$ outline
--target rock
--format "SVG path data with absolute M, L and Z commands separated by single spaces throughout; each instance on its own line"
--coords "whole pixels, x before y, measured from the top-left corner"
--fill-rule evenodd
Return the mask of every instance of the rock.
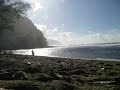
M 36 83 L 29 81 L 24 81 L 20 80 L 18 81 L 12 81 L 7 83 L 7 86 L 3 86 L 8 89 L 6 90 L 41 90 L 41 83 Z M 43 89 L 42 88 L 42 90 L 43 90 Z
M 59 74 L 62 75 L 68 75 L 66 76 L 74 75 L 87 74 L 84 70 L 78 69 L 72 69 L 74 70 L 61 71 L 59 71 Z
M 0 72 L 0 80 L 12 80 L 12 78 L 13 72 L 9 72 L 2 70 Z
M 115 78 L 115 84 L 120 85 L 120 77 L 116 77 L 118 78 Z
M 87 74 L 84 70 L 78 69 L 74 69 L 76 70 L 72 70 L 68 73 L 70 73 L 70 75 L 78 75 L 83 74 Z
M 28 65 L 31 65 L 31 62 L 27 62 Z
M 41 72 L 41 69 L 36 66 L 29 66 L 28 64 L 28 67 L 24 68 L 24 72 L 28 73 L 33 74 Z
M 19 71 L 15 71 L 7 70 L 9 71 L 1 70 L 0 71 L 0 80 L 27 80 L 28 78 L 27 79 L 27 74 L 25 72 Z
M 72 82 L 72 78 L 67 76 L 63 76 L 61 79 L 67 82 L 71 83 Z
M 62 78 L 63 76 L 64 75 L 60 75 L 57 73 L 54 74 L 59 78 Z
M 14 90 L 12 89 L 8 89 L 0 88 L 0 90 Z
M 12 78 L 15 80 L 28 80 L 27 74 L 25 72 L 21 71 L 18 71 L 16 72 L 12 75 Z
M 53 77 L 44 73 L 40 73 L 38 77 L 35 79 L 43 82 L 45 82 L 53 80 Z
M 70 75 L 68 71 L 59 71 L 59 75 L 65 75 L 69 76 Z
M 51 86 L 47 88 L 53 87 L 51 88 L 53 89 L 47 89 L 50 90 L 75 90 L 75 86 L 74 86 L 71 84 L 67 82 L 60 80 L 56 80 L 52 81 L 49 85 Z M 46 88 L 45 90 L 47 90 Z
M 7 72 L 4 70 L 0 70 L 0 73 Z

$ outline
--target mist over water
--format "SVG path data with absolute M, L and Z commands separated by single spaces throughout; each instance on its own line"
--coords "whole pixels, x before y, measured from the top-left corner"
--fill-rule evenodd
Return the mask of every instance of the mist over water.
M 55 57 L 70 58 L 76 59 L 85 58 L 96 59 L 100 58 L 107 59 L 120 59 L 120 45 L 114 45 L 108 44 L 106 45 L 89 45 L 73 46 L 65 46 L 67 47 L 63 46 L 59 47 L 43 48 L 32 49 L 18 50 L 11 51 L 15 54 L 30 55 L 32 55 L 32 52 L 31 51 L 33 50 L 35 54 L 35 56 L 42 56 Z

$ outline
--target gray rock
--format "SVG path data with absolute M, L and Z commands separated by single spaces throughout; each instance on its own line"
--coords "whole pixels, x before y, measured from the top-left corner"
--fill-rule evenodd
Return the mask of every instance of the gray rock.
M 0 90 L 14 90 L 12 89 L 8 89 L 0 88 Z
M 0 80 L 27 80 L 28 78 L 26 73 L 21 71 L 10 71 L 0 70 Z
M 47 89 L 43 89 L 46 90 L 75 90 L 76 87 L 69 83 L 61 80 L 54 80 L 48 85 Z
M 54 79 L 53 77 L 44 73 L 40 73 L 38 77 L 37 76 L 36 80 L 44 82 L 50 81 Z
M 21 71 L 18 71 L 16 72 L 12 75 L 12 78 L 15 80 L 28 80 L 27 74 L 25 72 Z
M 69 71 L 69 74 L 72 75 L 78 75 L 83 74 L 87 74 L 84 70 L 78 69 L 73 70 Z
M 13 72 L 9 72 L 2 70 L 0 72 L 0 80 L 12 80 L 12 78 Z

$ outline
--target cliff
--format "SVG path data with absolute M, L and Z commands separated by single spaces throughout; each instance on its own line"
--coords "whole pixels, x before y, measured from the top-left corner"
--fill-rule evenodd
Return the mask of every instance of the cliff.
M 45 38 L 42 32 L 36 28 L 32 22 L 32 21 L 25 17 L 20 18 L 22 19 L 16 20 L 16 22 L 14 26 L 14 30 L 10 31 L 11 30 L 4 30 L 0 39 L 0 48 L 1 50 L 14 49 L 25 49 L 40 48 L 47 47 L 47 43 Z

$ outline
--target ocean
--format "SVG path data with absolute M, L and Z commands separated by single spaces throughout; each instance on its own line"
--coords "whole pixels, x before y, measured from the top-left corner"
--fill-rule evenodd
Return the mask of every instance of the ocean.
M 56 57 L 66 58 L 79 59 L 83 58 L 90 59 L 120 59 L 120 45 L 108 44 L 103 44 L 99 45 L 89 45 L 73 46 L 60 46 L 56 47 L 44 48 L 28 49 L 14 50 L 11 52 L 14 54 L 28 55 L 32 55 L 32 49 L 34 52 L 35 56 L 41 56 Z

